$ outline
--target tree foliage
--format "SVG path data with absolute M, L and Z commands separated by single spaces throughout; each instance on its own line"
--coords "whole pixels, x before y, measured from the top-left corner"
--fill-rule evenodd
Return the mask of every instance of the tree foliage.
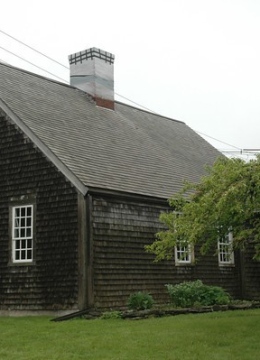
M 231 159 L 220 157 L 212 167 L 206 167 L 206 174 L 199 183 L 186 183 L 180 193 L 170 199 L 169 203 L 173 211 L 161 214 L 160 220 L 167 228 L 167 230 L 159 232 L 154 243 L 146 247 L 146 251 L 156 254 L 156 260 L 167 259 L 171 258 L 174 252 L 174 248 L 177 242 L 182 241 L 192 244 L 199 244 L 201 252 L 206 253 L 213 245 L 217 250 L 217 243 L 218 239 L 225 236 L 232 229 L 234 247 L 243 248 L 247 247 L 249 243 L 253 243 L 255 250 L 255 259 L 260 260 L 260 158 L 246 162 L 240 159 Z

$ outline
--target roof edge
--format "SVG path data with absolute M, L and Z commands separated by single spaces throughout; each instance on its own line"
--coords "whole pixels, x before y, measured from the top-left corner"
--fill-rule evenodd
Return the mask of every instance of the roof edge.
M 13 123 L 19 127 L 19 128 L 36 146 L 58 169 L 76 188 L 80 193 L 84 195 L 88 192 L 88 188 L 78 179 L 74 173 L 69 170 L 67 166 L 46 146 L 35 134 L 8 106 L 1 98 L 0 101 L 0 108 L 4 113 Z
M 160 204 L 167 205 L 168 203 L 168 198 L 154 196 L 146 194 L 130 192 L 120 190 L 103 188 L 91 187 L 90 185 L 89 189 L 88 194 L 93 195 L 101 196 L 105 196 L 115 198 L 122 198 L 135 201 L 140 201 L 146 203 Z

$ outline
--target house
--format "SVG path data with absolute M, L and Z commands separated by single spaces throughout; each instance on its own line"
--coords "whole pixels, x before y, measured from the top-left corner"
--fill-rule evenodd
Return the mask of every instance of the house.
M 155 233 L 162 228 L 158 218 L 160 213 L 168 209 L 167 199 L 181 188 L 184 180 L 198 181 L 203 174 L 205 164 L 212 164 L 219 155 L 218 151 L 182 122 L 145 111 L 114 100 L 114 55 L 96 48 L 92 48 L 69 56 L 71 85 L 67 85 L 0 62 L 0 311 L 78 310 L 93 307 L 105 309 L 125 306 L 128 296 L 135 291 L 142 290 L 150 292 L 158 303 L 167 300 L 165 284 L 197 279 L 223 286 L 236 297 L 259 297 L 259 266 L 237 253 L 231 264 L 222 255 L 222 264 L 216 256 L 208 255 L 202 259 L 195 253 L 196 263 L 190 257 L 184 258 L 179 255 L 182 249 L 177 249 L 175 260 L 155 263 L 153 255 L 144 252 L 144 246 L 154 241 Z

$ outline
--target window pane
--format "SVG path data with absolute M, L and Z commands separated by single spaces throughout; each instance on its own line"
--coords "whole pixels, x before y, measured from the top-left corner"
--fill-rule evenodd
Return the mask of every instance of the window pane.
M 27 248 L 30 249 L 32 248 L 32 239 L 28 239 L 27 242 Z
M 32 213 L 32 208 L 31 207 L 27 207 L 27 217 L 31 217 Z
M 20 208 L 15 208 L 15 217 L 19 217 L 20 215 Z
M 14 231 L 14 236 L 15 238 L 19 238 L 20 237 L 19 233 L 19 229 L 15 228 Z

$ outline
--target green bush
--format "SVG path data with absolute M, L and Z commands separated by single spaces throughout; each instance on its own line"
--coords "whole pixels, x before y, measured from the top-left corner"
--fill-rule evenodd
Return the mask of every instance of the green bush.
M 102 313 L 102 314 L 100 318 L 103 319 L 120 319 L 122 315 L 120 311 L 109 311 Z
M 128 308 L 134 310 L 144 310 L 149 309 L 153 306 L 154 302 L 153 297 L 148 293 L 139 291 L 131 295 L 130 296 L 127 303 Z
M 230 296 L 225 290 L 220 287 L 216 286 L 208 286 L 203 284 L 201 280 L 197 280 L 192 282 L 185 282 L 175 285 L 168 284 L 166 285 L 168 292 L 170 296 L 171 302 L 174 306 L 186 308 L 185 307 L 201 306 L 222 305 L 230 303 Z

